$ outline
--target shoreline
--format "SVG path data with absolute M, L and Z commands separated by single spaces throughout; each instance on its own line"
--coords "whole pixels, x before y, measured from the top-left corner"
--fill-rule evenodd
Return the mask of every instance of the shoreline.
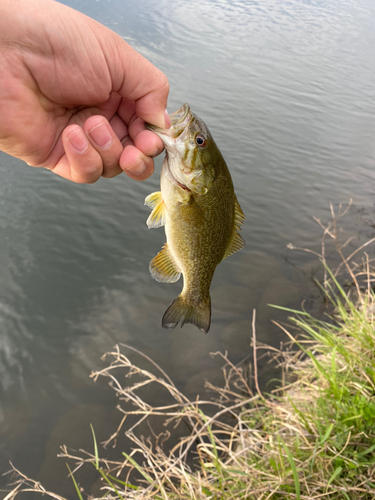
M 64 446 L 60 456 L 69 460 L 72 480 L 76 481 L 76 471 L 82 466 L 96 468 L 102 479 L 101 495 L 81 492 L 78 481 L 74 482 L 79 500 L 100 498 L 113 499 L 200 499 L 243 500 L 294 499 L 369 500 L 375 498 L 375 306 L 373 261 L 364 250 L 374 238 L 345 258 L 343 254 L 344 243 L 338 245 L 335 221 L 323 231 L 333 239 L 342 262 L 334 274 L 328 267 L 323 250 L 321 259 L 325 276 L 321 289 L 332 309 L 326 320 L 316 319 L 307 312 L 274 306 L 291 314 L 291 327 L 278 324 L 289 340 L 282 351 L 256 343 L 256 322 L 254 313 L 252 327 L 253 367 L 251 375 L 247 365 L 233 365 L 225 355 L 220 354 L 226 364 L 223 370 L 226 382 L 219 388 L 207 382 L 206 387 L 217 399 L 189 401 L 176 387 L 168 375 L 149 358 L 130 346 L 116 346 L 114 351 L 105 355 L 109 362 L 107 367 L 91 375 L 94 380 L 106 376 L 119 399 L 133 402 L 134 410 L 125 412 L 121 423 L 105 445 L 116 443 L 117 437 L 124 433 L 133 442 L 133 450 L 119 461 L 109 461 L 101 457 L 93 428 L 93 453 L 73 453 Z M 257 358 L 263 349 L 273 352 L 273 360 L 282 370 L 282 385 L 268 394 L 262 393 L 257 378 Z M 13 500 L 21 491 L 35 491 L 59 500 L 65 500 L 13 469 L 18 476 L 11 491 L 3 500 Z M 172 404 L 161 406 L 149 404 L 142 394 L 143 388 L 157 384 L 169 393 Z M 152 418 L 161 418 L 165 423 L 165 433 L 144 437 L 137 435 L 137 426 Z M 163 443 L 178 426 L 185 426 L 185 433 L 171 450 L 164 451 Z M 151 368 L 147 370 L 134 365 L 127 352 L 142 356 Z M 129 417 L 138 420 L 125 431 Z

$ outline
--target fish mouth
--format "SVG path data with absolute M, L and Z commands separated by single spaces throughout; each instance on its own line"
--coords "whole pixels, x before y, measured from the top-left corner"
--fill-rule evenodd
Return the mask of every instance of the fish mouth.
M 193 118 L 189 105 L 185 102 L 179 109 L 174 112 L 170 114 L 171 126 L 169 129 L 163 129 L 152 124 L 146 123 L 146 128 L 152 131 L 158 135 L 162 140 L 166 148 L 168 149 L 168 146 L 172 146 L 173 142 L 181 136 L 183 135 L 184 131 L 186 131 L 189 125 Z
M 186 103 L 176 111 L 170 114 L 171 126 L 169 129 L 163 129 L 152 124 L 146 123 L 146 128 L 157 134 L 161 139 L 165 147 L 167 160 L 167 168 L 170 175 L 177 184 L 183 189 L 190 192 L 191 190 L 172 173 L 169 162 L 173 158 L 182 154 L 180 150 L 184 148 L 184 142 L 187 136 L 189 136 L 189 126 L 194 119 L 194 116 L 191 111 L 189 105 Z
M 188 104 L 186 103 L 183 105 L 177 110 L 170 115 L 170 118 L 172 126 L 171 128 L 175 128 L 180 126 L 184 123 L 190 112 L 190 108 Z

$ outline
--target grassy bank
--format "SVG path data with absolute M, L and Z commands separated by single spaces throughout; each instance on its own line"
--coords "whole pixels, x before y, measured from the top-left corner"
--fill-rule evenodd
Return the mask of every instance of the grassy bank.
M 289 310 L 292 326 L 279 325 L 284 331 L 289 343 L 282 351 L 273 350 L 274 358 L 282 370 L 282 386 L 268 395 L 261 394 L 257 377 L 257 360 L 268 347 L 256 345 L 255 314 L 253 323 L 252 368 L 250 375 L 248 365 L 234 366 L 225 356 L 225 383 L 223 387 L 207 386 L 217 394 L 214 401 L 189 401 L 176 387 L 167 375 L 147 357 L 142 364 L 150 363 L 150 370 L 142 369 L 132 363 L 129 355 L 134 349 L 120 345 L 106 357 L 111 361 L 104 370 L 93 374 L 94 378 L 107 377 L 120 399 L 133 402 L 135 410 L 125 413 L 121 424 L 109 441 L 124 433 L 133 441 L 133 450 L 116 463 L 100 458 L 93 431 L 94 452 L 76 455 L 63 448 L 62 456 L 68 460 L 72 469 L 82 466 L 96 467 L 103 479 L 102 495 L 108 499 L 204 499 L 237 500 L 296 499 L 369 500 L 375 498 L 375 351 L 373 274 L 370 261 L 366 254 L 356 263 L 342 255 L 344 245 L 336 247 L 342 257 L 341 268 L 347 271 L 340 281 L 325 266 L 325 254 L 321 255 L 325 272 L 322 292 L 330 304 L 325 320 L 316 319 L 306 312 Z M 145 388 L 155 384 L 169 392 L 172 404 L 166 406 L 151 405 L 141 396 Z M 165 433 L 150 438 L 140 437 L 136 429 L 145 419 L 162 418 L 167 425 Z M 46 493 L 39 483 L 17 476 L 14 490 L 5 499 L 13 499 L 21 490 L 30 489 Z M 172 450 L 164 451 L 167 447 L 163 443 L 168 437 L 168 429 L 184 425 L 187 431 Z M 136 415 L 137 421 L 129 430 L 128 417 Z M 77 496 L 83 500 L 86 496 L 77 486 Z

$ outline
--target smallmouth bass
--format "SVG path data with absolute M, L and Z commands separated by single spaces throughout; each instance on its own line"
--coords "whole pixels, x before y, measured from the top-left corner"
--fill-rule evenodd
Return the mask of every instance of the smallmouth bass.
M 192 323 L 205 333 L 209 331 L 211 319 L 211 301 L 209 290 L 216 266 L 224 259 L 241 249 L 245 243 L 239 233 L 245 217 L 235 195 L 232 180 L 225 161 L 204 122 L 191 111 L 188 104 L 184 104 L 181 108 L 170 115 L 172 125 L 170 129 L 164 129 L 148 124 L 147 127 L 158 135 L 163 141 L 166 153 L 161 172 L 161 191 L 150 194 L 144 201 L 152 210 L 147 222 L 149 228 L 165 227 L 167 241 L 163 248 L 150 263 L 150 273 L 159 282 L 174 283 L 183 275 L 183 291 L 169 306 L 162 318 L 162 327 L 172 330 L 181 320 L 181 327 L 186 323 Z

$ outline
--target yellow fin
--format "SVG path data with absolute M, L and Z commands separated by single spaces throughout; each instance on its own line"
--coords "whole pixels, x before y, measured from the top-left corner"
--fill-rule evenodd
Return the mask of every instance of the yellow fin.
M 171 256 L 168 250 L 167 244 L 165 244 L 163 248 L 154 258 L 150 263 L 149 268 L 152 276 L 157 282 L 174 283 L 179 279 L 181 274 Z
M 162 201 L 162 195 L 160 191 L 156 192 L 154 192 L 147 196 L 144 203 L 146 205 L 152 209 L 161 201 Z
M 166 214 L 165 205 L 163 199 L 156 204 L 146 222 L 147 225 L 149 229 L 152 228 L 157 228 L 165 225 L 166 221 Z
M 238 232 L 241 230 L 241 227 L 245 219 L 243 212 L 237 200 L 236 195 L 235 198 L 234 204 L 235 212 L 235 226 L 233 235 L 232 240 L 226 251 L 224 255 L 223 260 L 241 249 L 245 246 L 245 242 Z

